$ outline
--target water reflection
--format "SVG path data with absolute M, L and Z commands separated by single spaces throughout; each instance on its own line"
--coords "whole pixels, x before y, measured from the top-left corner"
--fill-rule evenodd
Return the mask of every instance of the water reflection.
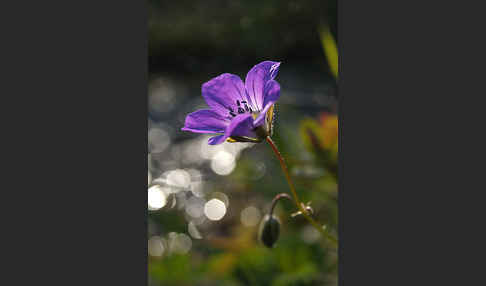
M 215 221 L 220 220 L 223 218 L 226 213 L 226 208 L 225 203 L 218 199 L 212 199 L 206 203 L 204 207 L 204 213 L 208 219 Z
M 188 225 L 188 231 L 192 238 L 193 237 L 195 239 L 201 239 L 203 238 L 196 225 L 193 221 L 190 221 Z
M 148 190 L 148 209 L 153 211 L 158 210 L 162 208 L 166 205 L 166 193 L 162 187 L 158 185 L 153 185 L 155 186 L 151 186 Z
M 177 188 L 181 189 L 185 189 L 189 187 L 191 182 L 191 178 L 188 172 L 182 169 L 177 169 L 175 170 L 169 171 L 167 174 L 166 181 L 168 185 Z
M 169 112 L 173 108 L 176 95 L 175 85 L 168 79 L 160 77 L 160 78 L 153 80 L 149 85 L 149 112 L 156 113 L 156 114 Z
M 159 257 L 161 257 L 164 253 L 166 249 L 166 245 L 167 245 L 164 239 L 158 236 L 153 236 L 149 239 L 148 244 L 148 252 L 150 256 Z
M 166 130 L 158 128 L 151 128 L 148 133 L 149 152 L 153 153 L 159 153 L 165 151 L 166 149 L 170 144 L 171 139 L 170 138 L 169 134 Z
M 188 253 L 192 246 L 192 241 L 190 237 L 185 234 L 181 233 L 172 232 L 168 234 L 168 248 L 169 254 L 184 254 Z
M 195 196 L 193 196 L 187 200 L 186 205 L 185 212 L 193 218 L 197 218 L 201 217 L 204 213 L 204 204 L 207 202 L 203 199 Z
M 219 151 L 212 157 L 211 164 L 211 168 L 216 174 L 221 175 L 227 175 L 231 173 L 234 169 L 236 165 L 235 160 L 235 156 L 232 154 L 226 151 Z

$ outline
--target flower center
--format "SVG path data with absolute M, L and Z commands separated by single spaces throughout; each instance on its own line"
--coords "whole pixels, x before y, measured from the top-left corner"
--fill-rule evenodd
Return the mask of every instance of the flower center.
M 247 101 L 242 101 L 236 100 L 236 105 L 234 110 L 231 106 L 229 108 L 228 106 L 229 113 L 232 117 L 236 117 L 237 113 L 236 115 L 235 111 L 235 109 L 238 114 L 242 114 L 247 112 L 252 113 L 253 113 L 252 107 L 248 106 Z

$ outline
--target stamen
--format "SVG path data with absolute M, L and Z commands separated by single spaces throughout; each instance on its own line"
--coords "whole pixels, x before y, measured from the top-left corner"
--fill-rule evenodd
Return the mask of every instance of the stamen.
M 237 115 L 235 114 L 234 111 L 232 107 L 228 107 L 229 111 L 229 114 L 234 117 Z
M 237 108 L 237 110 L 238 114 L 242 114 L 246 112 L 250 112 L 251 113 L 253 112 L 250 106 L 248 106 L 247 101 L 243 100 L 241 102 L 238 100 L 236 100 Z M 232 107 L 228 107 L 228 108 L 230 111 L 230 116 L 231 114 L 234 118 L 236 115 Z M 242 105 L 240 104 L 244 104 L 244 108 L 240 106 Z
M 244 104 L 246 112 L 247 111 L 249 111 L 249 108 L 246 101 L 242 101 L 243 105 Z

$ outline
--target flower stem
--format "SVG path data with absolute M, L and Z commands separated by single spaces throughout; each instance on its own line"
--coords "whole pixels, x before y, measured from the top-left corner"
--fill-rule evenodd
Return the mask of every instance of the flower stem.
M 337 239 L 333 236 L 322 226 L 313 219 L 308 213 L 301 202 L 297 194 L 292 180 L 289 173 L 288 169 L 284 160 L 270 136 L 266 136 L 266 140 L 269 144 L 279 160 L 282 169 L 284 173 L 294 199 L 295 203 L 302 214 L 314 227 L 336 247 L 337 247 Z
M 281 194 L 276 195 L 272 201 L 271 207 L 270 210 L 270 217 L 272 217 L 273 213 L 273 211 L 277 203 L 280 199 L 285 198 L 290 199 L 288 200 L 292 201 L 292 199 L 288 194 L 284 193 L 279 193 Z

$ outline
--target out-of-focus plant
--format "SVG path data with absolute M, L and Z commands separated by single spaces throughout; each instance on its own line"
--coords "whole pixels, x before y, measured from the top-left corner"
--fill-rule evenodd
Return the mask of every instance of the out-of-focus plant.
M 319 29 L 322 46 L 325 54 L 332 74 L 337 81 L 338 78 L 338 58 L 339 56 L 337 47 L 336 42 L 328 26 L 324 26 Z
M 330 173 L 337 178 L 338 141 L 338 119 L 337 115 L 329 113 L 321 113 L 319 120 L 309 119 L 303 120 L 300 125 L 300 129 L 301 139 L 302 137 L 306 148 L 315 158 L 321 165 L 325 166 Z

